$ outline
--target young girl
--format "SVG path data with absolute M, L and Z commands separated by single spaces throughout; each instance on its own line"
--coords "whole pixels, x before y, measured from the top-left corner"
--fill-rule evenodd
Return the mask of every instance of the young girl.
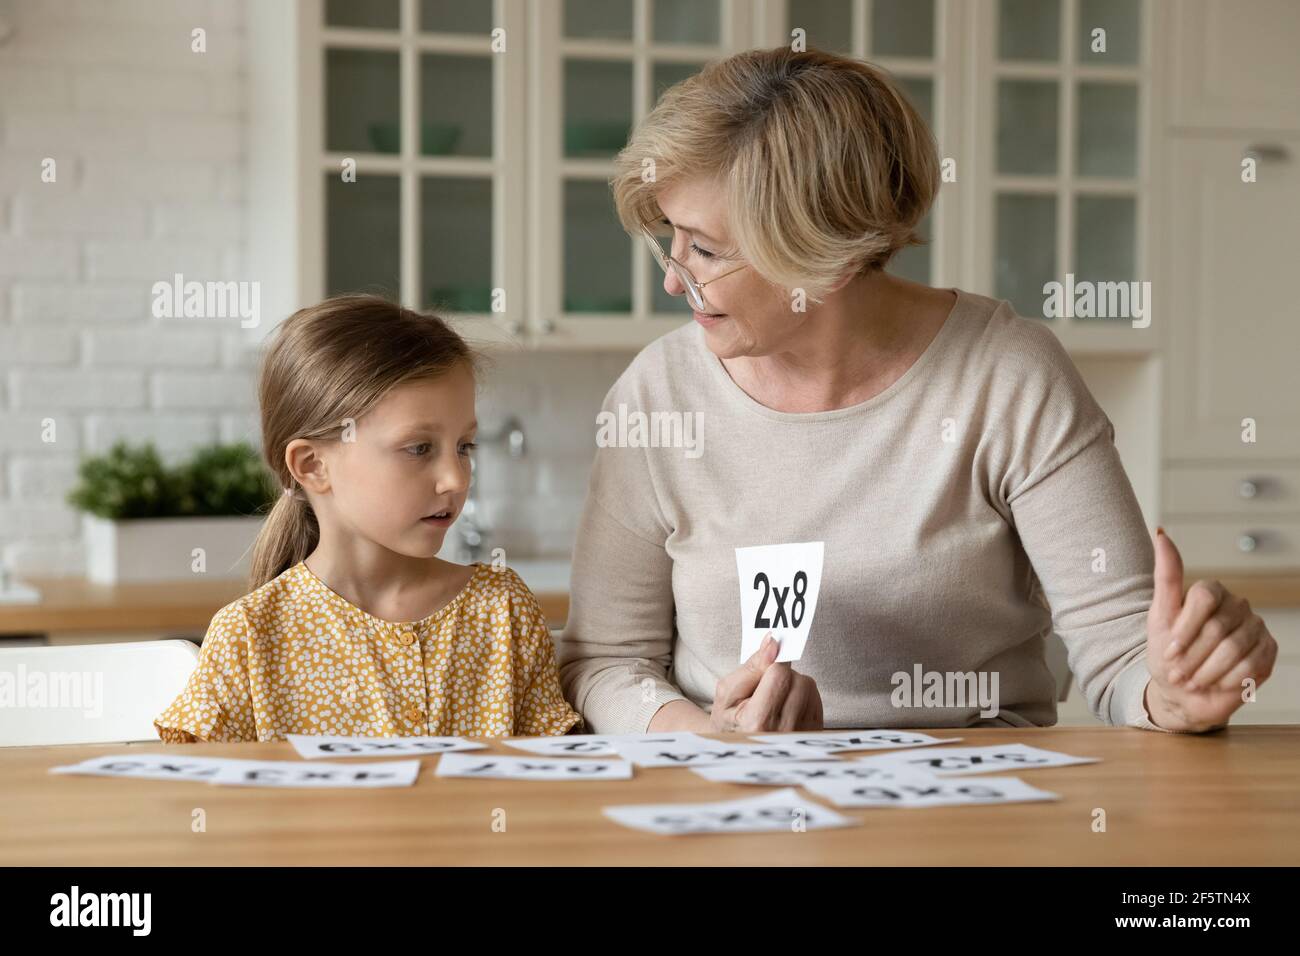
M 560 689 L 552 639 L 536 598 L 513 571 L 479 563 L 467 568 L 435 557 L 466 499 L 475 429 L 475 357 L 464 341 L 441 320 L 368 295 L 336 296 L 287 318 L 263 361 L 259 387 L 263 453 L 283 489 L 253 547 L 252 592 L 216 612 L 202 645 L 198 666 L 178 698 L 154 722 L 165 742 L 279 740 L 289 733 L 373 736 L 470 735 L 559 735 L 582 727 L 582 719 L 566 702 Z

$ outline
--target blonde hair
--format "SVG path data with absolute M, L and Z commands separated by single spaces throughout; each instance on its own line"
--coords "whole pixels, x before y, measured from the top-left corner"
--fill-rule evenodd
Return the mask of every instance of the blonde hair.
M 365 415 L 395 386 L 411 381 L 438 377 L 461 365 L 476 373 L 480 361 L 468 344 L 438 316 L 411 310 L 375 295 L 338 295 L 298 311 L 281 324 L 261 364 L 258 390 L 263 457 L 284 490 L 269 512 L 254 545 L 249 585 L 254 590 L 307 557 L 319 542 L 319 524 L 301 488 L 295 488 L 285 461 L 286 446 L 293 439 L 338 440 L 349 418 L 354 421 Z
M 861 61 L 814 50 L 800 52 L 779 48 L 743 52 L 714 63 L 667 90 L 618 155 L 611 185 L 620 222 L 631 235 L 641 222 L 662 217 L 655 194 L 676 181 L 703 176 L 726 186 L 729 227 L 741 255 L 765 279 L 790 290 L 799 286 L 816 302 L 846 271 L 856 274 L 883 268 L 900 249 L 925 242 L 916 227 L 933 202 L 939 183 L 938 153 L 929 127 L 886 72 Z

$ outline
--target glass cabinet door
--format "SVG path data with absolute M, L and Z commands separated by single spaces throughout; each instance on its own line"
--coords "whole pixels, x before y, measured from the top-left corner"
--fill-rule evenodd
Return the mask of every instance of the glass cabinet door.
M 615 156 L 626 144 L 636 123 L 651 109 L 665 89 L 699 71 L 708 62 L 743 46 L 739 24 L 748 14 L 747 5 L 717 0 L 557 0 L 530 6 L 531 49 L 541 58 L 532 75 L 531 123 L 540 133 L 533 156 L 530 232 L 539 280 L 533 296 L 542 333 L 558 332 L 557 343 L 575 340 L 616 344 L 645 338 L 644 323 L 659 321 L 673 325 L 689 317 L 689 307 L 661 290 L 662 273 L 641 241 L 628 236 L 617 219 L 609 186 Z
M 450 316 L 522 315 L 522 253 L 507 257 L 505 216 L 522 221 L 522 112 L 510 123 L 498 114 L 502 88 L 522 66 L 524 34 L 518 0 L 328 0 L 322 5 L 323 137 L 320 160 L 324 175 L 324 292 L 377 291 L 412 307 L 433 309 Z M 504 49 L 496 47 L 496 29 L 514 24 L 521 55 L 511 61 L 508 30 Z M 518 301 L 508 294 L 513 285 Z
M 864 59 L 888 71 L 940 141 L 936 97 L 938 9 L 935 0 L 785 0 L 785 35 L 773 42 L 791 42 L 801 38 L 808 47 Z M 928 244 L 904 248 L 887 266 L 887 271 L 928 285 L 935 280 L 934 252 L 930 243 L 934 229 L 934 219 L 941 214 L 938 201 L 917 228 Z
M 1143 0 L 998 0 L 992 15 L 996 16 L 993 72 L 996 137 L 993 147 L 992 201 L 994 234 L 991 284 L 997 297 L 1009 299 L 1020 314 L 1059 323 L 1116 320 L 1128 322 L 1128 315 L 1074 313 L 1072 306 L 1059 314 L 1043 286 L 1058 282 L 1066 298 L 1083 283 L 1131 282 L 1138 279 L 1138 199 L 1141 176 L 1140 107 L 1147 77 L 1140 61 Z

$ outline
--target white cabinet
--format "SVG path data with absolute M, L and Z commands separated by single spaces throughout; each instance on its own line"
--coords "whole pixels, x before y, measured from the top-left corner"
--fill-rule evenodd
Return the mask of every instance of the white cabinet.
M 956 179 L 945 183 L 922 229 L 934 242 L 903 251 L 890 269 L 931 285 L 957 285 L 1009 298 L 1027 315 L 1042 315 L 1042 282 L 1066 277 L 1130 280 L 1158 271 L 1147 236 L 1157 208 L 1147 201 L 1150 171 L 1160 163 L 1146 143 L 1159 103 L 1151 88 L 1155 3 L 1099 0 L 385 0 L 267 0 L 250 5 L 250 248 L 271 323 L 335 290 L 371 289 L 454 315 L 469 335 L 545 348 L 639 347 L 688 319 L 684 305 L 666 295 L 652 257 L 617 222 L 608 188 L 613 156 L 665 88 L 734 51 L 798 42 L 864 58 L 891 72 L 929 123 Z M 1131 322 L 1044 318 L 1074 353 L 1149 354 L 1158 347 L 1157 331 Z M 1101 26 L 1109 44 L 1098 53 L 1090 37 Z M 356 182 L 342 181 L 348 162 L 356 163 Z
M 1300 311 L 1292 284 L 1300 245 L 1300 134 L 1270 135 L 1266 145 L 1284 156 L 1257 162 L 1255 182 L 1243 182 L 1243 159 L 1257 142 L 1244 134 L 1215 133 L 1177 135 L 1171 145 L 1170 193 L 1179 199 L 1172 205 L 1165 234 L 1176 280 L 1169 284 L 1165 307 L 1173 324 L 1168 343 L 1168 396 L 1165 455 L 1170 458 L 1244 462 L 1300 458 L 1300 380 L 1296 373 L 1296 358 L 1300 353 Z
M 1227 129 L 1300 129 L 1300 4 L 1293 0 L 1181 0 L 1173 4 L 1172 120 L 1176 125 Z
M 1171 270 L 1163 310 L 1168 314 L 1164 446 L 1166 464 L 1163 517 L 1190 567 L 1203 571 L 1300 570 L 1300 381 L 1295 372 L 1300 350 L 1300 312 L 1292 285 L 1300 242 L 1300 59 L 1300 5 L 1291 0 L 1190 0 L 1172 6 L 1174 53 L 1171 63 L 1172 106 L 1167 140 L 1169 213 L 1162 230 Z

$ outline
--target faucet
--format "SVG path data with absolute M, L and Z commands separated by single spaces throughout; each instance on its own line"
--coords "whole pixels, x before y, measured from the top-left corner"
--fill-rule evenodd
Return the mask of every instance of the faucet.
M 479 561 L 487 548 L 487 536 L 491 529 L 483 522 L 481 502 L 478 496 L 475 475 L 477 462 L 471 459 L 471 476 L 467 497 L 455 527 L 459 540 L 459 545 L 456 549 L 456 561 L 460 563 L 473 563 Z M 505 444 L 510 459 L 523 458 L 526 444 L 522 425 L 515 416 L 510 416 L 502 424 L 498 430 L 487 436 L 480 434 L 478 444 L 482 445 Z

